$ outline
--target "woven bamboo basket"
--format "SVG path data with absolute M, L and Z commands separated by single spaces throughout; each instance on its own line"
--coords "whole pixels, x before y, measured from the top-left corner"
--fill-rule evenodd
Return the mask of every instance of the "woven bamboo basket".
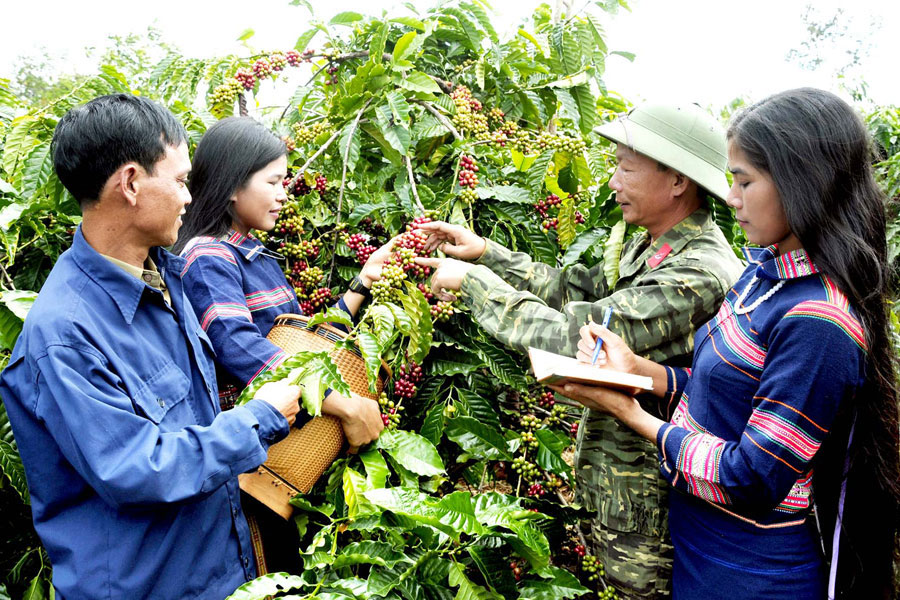
M 312 417 L 302 428 L 292 427 L 287 438 L 269 447 L 268 460 L 254 472 L 238 475 L 241 489 L 284 518 L 289 519 L 294 509 L 289 502 L 294 495 L 308 492 L 324 472 L 340 454 L 345 442 L 340 420 L 333 416 Z M 335 348 L 335 342 L 346 338 L 346 333 L 325 323 L 307 329 L 309 317 L 289 314 L 277 317 L 267 339 L 290 354 L 302 351 L 317 351 L 330 350 L 329 355 L 336 364 L 352 392 L 361 396 L 377 400 L 383 388 L 387 366 L 383 365 L 383 371 L 377 383 L 374 395 L 369 389 L 364 362 L 357 349 Z

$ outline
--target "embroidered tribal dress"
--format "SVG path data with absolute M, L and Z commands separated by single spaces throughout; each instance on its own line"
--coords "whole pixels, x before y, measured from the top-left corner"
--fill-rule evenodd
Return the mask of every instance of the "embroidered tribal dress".
M 294 291 L 290 287 L 277 260 L 263 252 L 263 245 L 252 236 L 246 237 L 232 230 L 224 238 L 198 237 L 190 240 L 181 253 L 185 260 L 182 276 L 186 291 L 203 329 L 211 340 L 216 353 L 220 398 L 241 390 L 261 372 L 275 368 L 286 359 L 285 353 L 265 338 L 273 325 L 275 317 L 286 313 L 303 314 Z M 341 299 L 337 306 L 346 312 L 347 308 Z
M 662 474 L 678 491 L 670 496 L 670 528 L 676 555 L 673 580 L 677 598 L 824 598 L 825 574 L 818 536 L 807 520 L 812 510 L 812 460 L 832 429 L 841 403 L 848 402 L 863 383 L 866 349 L 862 327 L 848 301 L 830 279 L 820 274 L 802 249 L 778 257 L 775 247 L 745 250 L 750 265 L 728 294 L 717 315 L 696 333 L 692 370 L 667 367 L 670 383 L 666 403 L 675 409 L 671 421 L 660 429 L 657 438 Z M 781 288 L 746 314 L 739 314 L 781 282 Z

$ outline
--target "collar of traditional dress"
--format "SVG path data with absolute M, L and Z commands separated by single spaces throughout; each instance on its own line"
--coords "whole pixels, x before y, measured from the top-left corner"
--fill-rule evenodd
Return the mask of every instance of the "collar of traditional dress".
M 749 263 L 757 265 L 756 273 L 758 277 L 773 280 L 786 280 L 809 276 L 820 272 L 808 254 L 803 248 L 779 255 L 776 244 L 763 248 L 752 248 L 746 247 L 742 249 L 745 257 Z

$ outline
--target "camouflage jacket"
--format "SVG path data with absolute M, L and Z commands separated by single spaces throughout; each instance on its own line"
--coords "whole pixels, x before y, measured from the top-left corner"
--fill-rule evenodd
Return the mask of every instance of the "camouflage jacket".
M 480 325 L 502 342 L 521 351 L 530 346 L 574 356 L 580 329 L 590 315 L 599 323 L 606 307 L 614 308 L 609 327 L 624 339 L 636 353 L 662 363 L 689 365 L 695 330 L 712 317 L 743 268 L 706 208 L 701 208 L 653 242 L 646 232 L 627 241 L 620 260 L 618 280 L 613 287 L 607 285 L 602 263 L 589 269 L 579 264 L 559 270 L 489 241 L 484 254 L 463 280 L 460 295 Z M 577 496 L 595 516 L 592 526 L 595 552 L 606 567 L 607 578 L 628 597 L 642 598 L 666 595 L 671 566 L 666 510 L 668 486 L 660 474 L 656 447 L 613 418 L 586 410 L 579 429 L 576 451 Z M 672 408 L 654 405 L 645 407 L 666 420 Z

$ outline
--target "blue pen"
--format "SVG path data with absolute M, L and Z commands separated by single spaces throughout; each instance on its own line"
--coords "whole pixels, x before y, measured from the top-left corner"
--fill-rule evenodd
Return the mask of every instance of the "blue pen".
M 594 366 L 598 358 L 600 352 L 603 346 L 603 339 L 598 337 L 591 363 Z M 612 313 L 613 312 L 611 307 L 607 307 L 605 310 L 602 326 L 606 329 L 608 327 Z

